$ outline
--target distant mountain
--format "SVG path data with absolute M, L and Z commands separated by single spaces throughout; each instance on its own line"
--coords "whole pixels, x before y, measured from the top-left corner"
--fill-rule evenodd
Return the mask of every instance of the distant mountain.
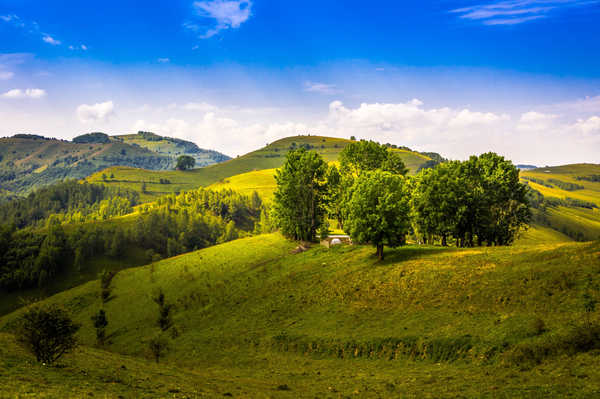
M 538 167 L 534 165 L 528 165 L 520 164 L 515 166 L 521 170 L 530 170 L 537 169 Z
M 166 170 L 173 169 L 178 156 L 183 154 L 192 155 L 197 161 L 197 166 L 204 166 L 228 160 L 229 157 L 214 151 L 203 150 L 193 143 L 176 139 L 162 137 L 155 134 L 141 132 L 136 135 L 111 137 L 104 133 L 95 132 L 78 136 L 71 141 L 54 139 L 32 134 L 18 134 L 12 137 L 0 138 L 0 200 L 19 195 L 25 195 L 35 188 L 47 185 L 67 178 L 80 179 L 112 166 L 123 166 L 153 170 Z
M 141 131 L 136 134 L 115 136 L 113 138 L 128 144 L 135 145 L 148 149 L 159 154 L 175 158 L 181 155 L 188 155 L 193 157 L 196 161 L 196 167 L 202 167 L 226 161 L 232 158 L 216 151 L 199 148 L 195 143 L 179 139 L 160 136 L 154 133 Z

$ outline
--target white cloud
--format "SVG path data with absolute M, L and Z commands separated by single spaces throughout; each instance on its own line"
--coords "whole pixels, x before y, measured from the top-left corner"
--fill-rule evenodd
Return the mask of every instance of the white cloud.
M 580 131 L 586 135 L 597 135 L 600 139 L 600 117 L 596 116 L 593 116 L 585 120 L 579 120 L 575 123 L 573 127 L 579 131 Z
M 8 99 L 23 99 L 27 98 L 32 99 L 39 99 L 45 97 L 47 94 L 45 90 L 41 89 L 12 89 L 2 94 L 2 97 Z
M 332 95 L 342 92 L 337 89 L 335 85 L 322 83 L 315 83 L 308 81 L 305 84 L 304 91 L 309 92 L 313 92 L 328 95 Z
M 198 15 L 202 18 L 213 20 L 214 26 L 206 30 L 200 37 L 204 39 L 212 37 L 219 33 L 220 31 L 232 28 L 238 28 L 251 17 L 252 2 L 249 0 L 207 0 L 203 1 L 195 1 L 193 5 Z M 201 30 L 200 26 L 195 23 L 187 22 L 183 25 L 188 29 L 197 32 Z
M 213 112 L 217 110 L 218 108 L 212 105 L 205 102 L 191 102 L 186 104 L 181 108 L 187 111 L 209 112 Z
M 158 58 L 157 61 L 159 63 L 169 63 L 170 61 L 170 59 L 168 58 Z
M 0 80 L 9 80 L 13 78 L 14 77 L 14 73 L 10 71 L 1 71 L 0 69 Z
M 486 25 L 514 25 L 549 17 L 552 12 L 557 11 L 562 8 L 593 5 L 599 2 L 596 0 L 497 0 L 494 2 L 470 6 L 452 10 L 449 12 L 459 14 L 459 18 L 479 21 Z
M 79 119 L 82 123 L 105 122 L 112 116 L 114 115 L 114 105 L 112 101 L 107 101 L 102 103 L 97 103 L 93 105 L 81 104 L 77 109 L 77 114 Z
M 49 35 L 45 34 L 42 38 L 43 41 L 54 46 L 57 46 L 61 44 L 61 41 L 55 39 Z

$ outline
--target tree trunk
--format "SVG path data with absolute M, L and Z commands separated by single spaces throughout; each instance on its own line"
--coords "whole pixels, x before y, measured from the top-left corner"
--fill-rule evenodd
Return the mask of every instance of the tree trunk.
M 445 247 L 447 246 L 447 239 L 446 234 L 443 234 L 442 236 L 442 240 L 441 245 Z
M 377 247 L 377 255 L 379 260 L 384 260 L 384 245 L 382 244 L 377 244 L 376 249 Z

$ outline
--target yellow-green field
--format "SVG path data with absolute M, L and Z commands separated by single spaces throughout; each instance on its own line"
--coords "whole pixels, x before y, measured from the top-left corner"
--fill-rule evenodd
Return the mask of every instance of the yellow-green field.
M 600 281 L 600 243 L 568 243 L 468 249 L 410 246 L 386 251 L 386 261 L 378 262 L 370 246 L 315 247 L 306 252 L 292 254 L 296 244 L 274 234 L 243 239 L 119 273 L 112 282 L 112 299 L 104 305 L 109 322 L 106 353 L 94 347 L 94 332 L 89 318 L 101 307 L 97 280 L 45 300 L 66 307 L 83 326 L 79 334 L 83 349 L 63 359 L 64 369 L 32 365 L 33 358 L 14 346 L 11 336 L 1 335 L 0 390 L 8 397 L 30 394 L 50 397 L 106 394 L 110 397 L 172 397 L 218 396 L 253 397 L 566 397 L 593 397 L 600 392 L 598 350 L 585 350 L 572 345 L 582 339 L 582 326 L 600 324 L 600 311 L 586 316 L 582 295 Z M 161 288 L 168 302 L 174 304 L 173 327 L 164 334 L 171 346 L 160 366 L 150 362 L 146 342 L 160 332 L 157 326 L 158 309 L 151 298 Z M 0 319 L 0 330 L 9 333 L 22 310 Z

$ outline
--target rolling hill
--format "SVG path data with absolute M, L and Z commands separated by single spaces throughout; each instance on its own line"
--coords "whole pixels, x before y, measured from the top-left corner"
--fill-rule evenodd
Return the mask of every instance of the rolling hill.
M 4 197 L 27 194 L 37 187 L 44 186 L 67 178 L 74 179 L 81 179 L 111 166 L 117 165 L 154 170 L 173 169 L 177 155 L 186 153 L 193 156 L 203 165 L 220 162 L 229 158 L 213 151 L 202 150 L 192 143 L 145 133 L 136 135 L 111 137 L 101 133 L 92 133 L 76 137 L 73 141 L 51 139 L 36 135 L 21 134 L 8 138 L 0 138 L 0 194 Z M 159 148 L 146 143 L 161 143 Z M 142 137 L 151 138 L 153 142 Z
M 202 167 L 226 161 L 232 158 L 213 150 L 202 149 L 192 142 L 174 138 L 160 136 L 150 132 L 143 132 L 141 131 L 136 134 L 112 136 L 114 138 L 120 140 L 125 143 L 146 148 L 156 153 L 170 157 L 174 159 L 181 155 L 188 155 L 193 157 L 196 161 L 196 167 Z
M 146 192 L 142 196 L 143 200 L 150 201 L 165 194 L 186 190 L 218 183 L 226 185 L 225 180 L 233 176 L 255 171 L 262 171 L 280 167 L 285 160 L 285 156 L 290 149 L 297 148 L 302 146 L 317 152 L 328 162 L 337 161 L 339 152 L 352 141 L 344 139 L 316 136 L 295 136 L 279 140 L 261 149 L 225 162 L 190 171 L 164 171 L 158 172 L 132 168 L 114 167 L 88 177 L 88 182 L 98 182 L 141 191 L 142 184 L 146 183 Z M 432 160 L 429 156 L 405 149 L 392 149 L 400 154 L 403 160 L 412 173 L 416 172 L 419 168 Z M 265 188 L 268 181 L 268 172 L 261 172 L 255 177 L 259 177 L 261 188 L 264 192 L 269 191 Z M 241 179 L 246 181 L 246 187 L 253 185 L 249 180 L 252 176 Z M 115 177 L 107 180 L 102 178 L 103 174 Z
M 90 318 L 101 307 L 97 280 L 44 300 L 66 308 L 82 326 L 79 336 L 85 347 L 64 359 L 62 368 L 47 368 L 31 362 L 31 357 L 15 346 L 11 335 L 0 335 L 0 385 L 10 397 L 32 392 L 56 396 L 104 392 L 110 396 L 187 397 L 203 394 L 207 396 L 270 397 L 562 397 L 568 392 L 573 397 L 591 397 L 600 390 L 596 343 L 584 337 L 600 323 L 598 312 L 586 316 L 582 295 L 600 282 L 599 243 L 570 243 L 515 247 L 457 249 L 409 246 L 387 252 L 386 262 L 377 262 L 370 246 L 319 247 L 293 254 L 294 244 L 273 233 L 235 241 L 138 268 L 121 271 L 113 280 L 111 300 L 104 305 L 109 322 L 109 343 L 103 348 L 94 348 L 94 332 Z M 170 348 L 158 366 L 149 360 L 148 341 L 160 333 L 156 323 L 159 311 L 151 299 L 161 289 L 168 303 L 174 304 L 173 326 L 163 334 Z M 9 334 L 22 310 L 0 319 L 0 330 Z M 13 378 L 28 369 L 25 377 L 16 383 Z
M 554 167 L 547 167 L 524 171 L 521 171 L 521 179 L 532 188 L 544 196 L 545 202 L 543 209 L 533 209 L 536 223 L 548 227 L 579 241 L 600 239 L 600 165 L 592 164 L 574 164 Z

